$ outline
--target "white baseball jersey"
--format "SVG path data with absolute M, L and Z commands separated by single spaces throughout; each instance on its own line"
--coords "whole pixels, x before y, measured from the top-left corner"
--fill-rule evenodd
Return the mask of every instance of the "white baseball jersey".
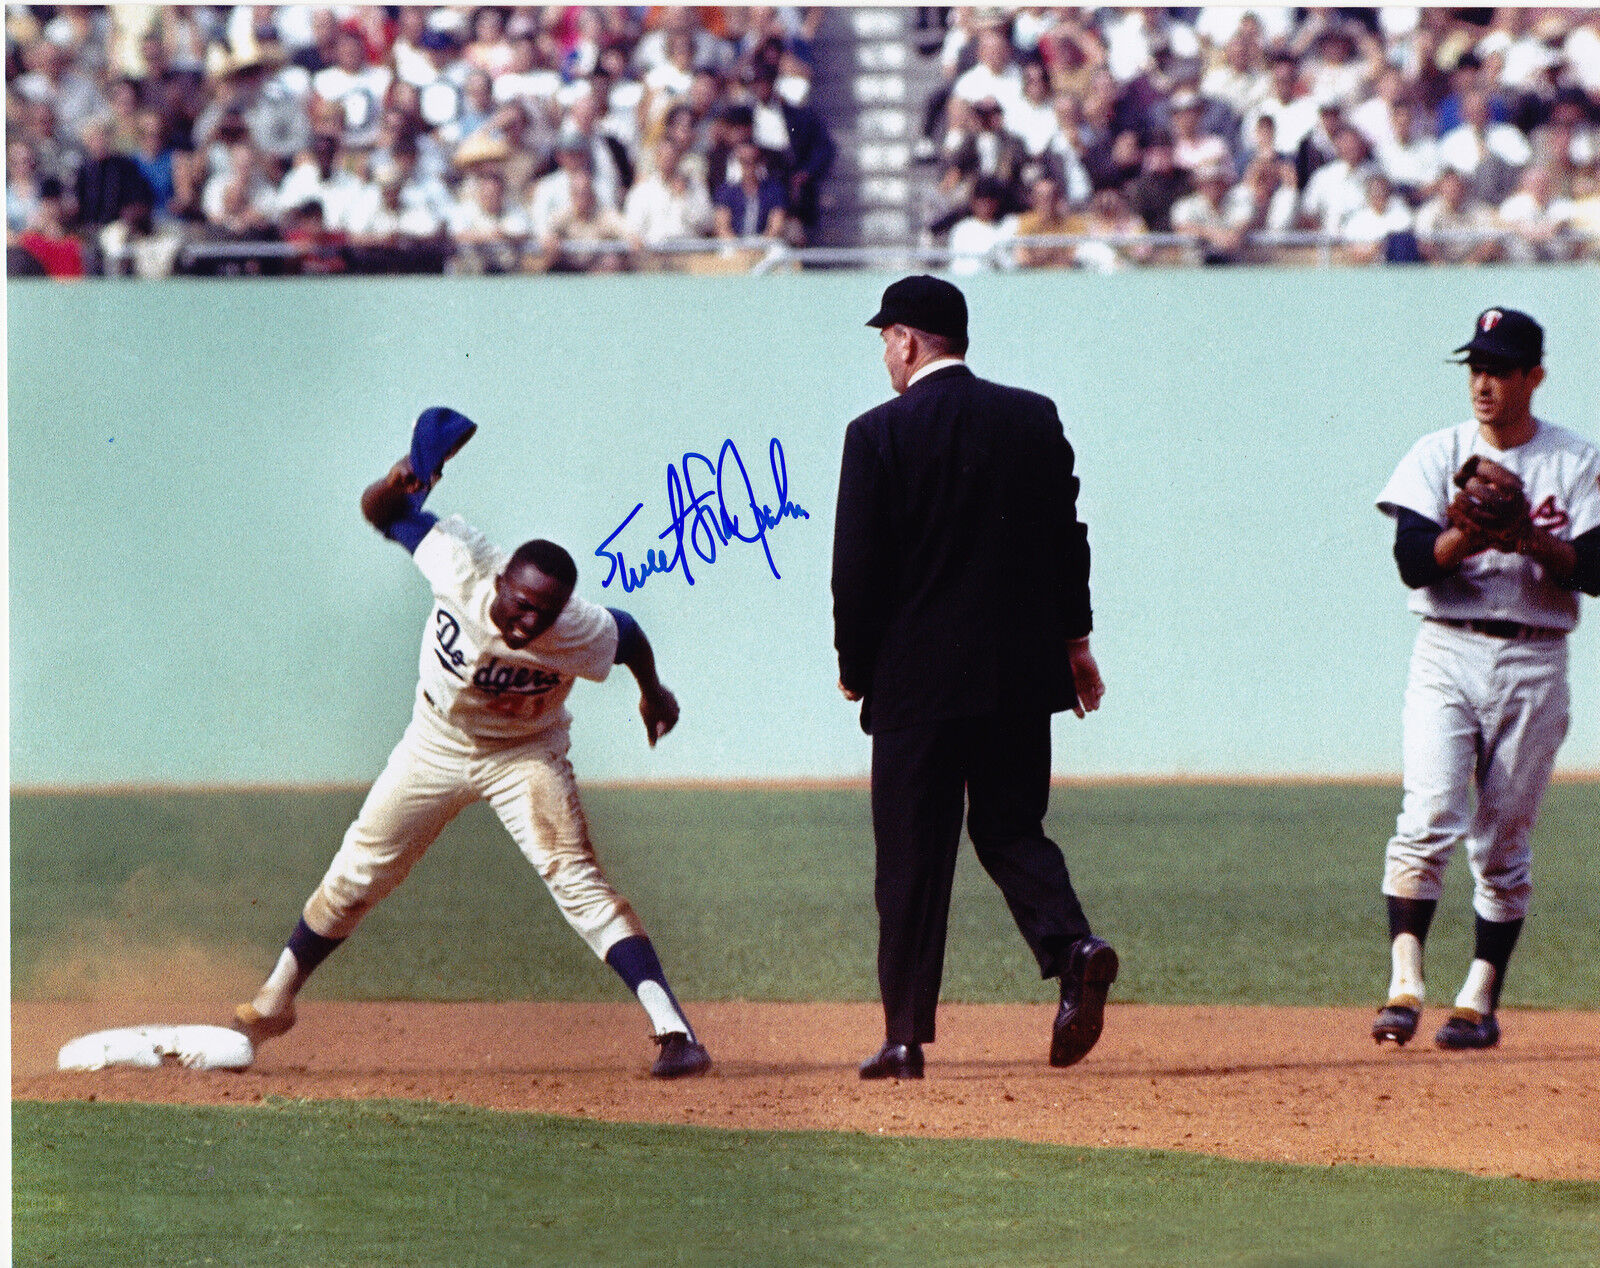
M 436 523 L 412 553 L 417 566 L 432 588 L 436 602 L 423 635 L 419 664 L 418 709 L 430 709 L 472 738 L 495 741 L 530 739 L 550 729 L 569 726 L 572 717 L 563 705 L 577 676 L 604 682 L 614 661 L 618 643 L 617 623 L 608 611 L 573 594 L 555 624 L 526 647 L 515 651 L 504 642 L 488 613 L 494 598 L 494 580 L 509 558 L 461 518 L 453 515 Z
M 1485 441 L 1475 420 L 1425 435 L 1403 458 L 1376 501 L 1379 511 L 1394 517 L 1402 507 L 1445 526 L 1448 506 L 1457 491 L 1451 479 L 1467 457 L 1475 453 L 1498 463 L 1522 478 L 1536 526 L 1566 541 L 1600 525 L 1600 449 L 1569 430 L 1540 421 L 1532 440 L 1502 452 Z M 1578 593 L 1549 581 L 1541 565 L 1521 555 L 1490 549 L 1466 559 L 1452 575 L 1410 591 L 1408 607 L 1421 616 L 1463 620 L 1501 620 L 1570 631 L 1578 624 Z

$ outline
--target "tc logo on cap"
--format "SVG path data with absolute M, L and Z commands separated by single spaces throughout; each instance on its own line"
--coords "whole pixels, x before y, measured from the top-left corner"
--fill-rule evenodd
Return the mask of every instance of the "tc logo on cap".
M 1480 320 L 1480 329 L 1485 332 L 1493 330 L 1502 318 L 1502 312 L 1497 309 L 1486 310 Z

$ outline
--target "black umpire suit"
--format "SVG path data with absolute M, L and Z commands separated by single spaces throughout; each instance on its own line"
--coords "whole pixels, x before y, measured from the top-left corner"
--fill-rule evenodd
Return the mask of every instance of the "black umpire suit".
M 1076 517 L 1075 459 L 1052 402 L 1042 395 L 985 381 L 956 359 L 966 347 L 965 297 L 951 284 L 925 275 L 894 283 L 870 324 L 883 330 L 891 380 L 901 394 L 850 423 L 844 444 L 833 553 L 834 621 L 842 691 L 862 704 L 861 724 L 873 737 L 871 792 L 880 932 L 878 967 L 888 1043 L 861 1068 L 863 1077 L 920 1077 L 923 1044 L 933 1041 L 953 875 L 967 795 L 967 826 L 979 860 L 1000 889 L 1044 976 L 1062 978 L 1063 1002 L 1053 1035 L 1052 1064 L 1078 1061 L 1098 1038 L 1106 989 L 1116 974 L 1116 952 L 1092 935 L 1058 847 L 1042 833 L 1049 792 L 1051 714 L 1080 706 L 1068 645 L 1091 631 L 1088 534 Z M 950 361 L 907 386 L 908 371 L 893 358 L 916 335 L 919 365 Z M 1101 686 L 1092 658 L 1089 709 L 1098 705 Z

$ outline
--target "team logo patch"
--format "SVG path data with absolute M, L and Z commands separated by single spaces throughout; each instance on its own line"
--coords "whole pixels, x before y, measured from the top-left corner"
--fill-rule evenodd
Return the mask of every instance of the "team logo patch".
M 1480 319 L 1480 329 L 1485 332 L 1492 331 L 1501 321 L 1503 315 L 1501 311 L 1496 309 L 1492 309 L 1485 312 Z

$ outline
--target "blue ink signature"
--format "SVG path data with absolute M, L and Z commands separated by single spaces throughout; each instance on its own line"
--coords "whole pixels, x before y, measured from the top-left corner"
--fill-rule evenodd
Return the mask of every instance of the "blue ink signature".
M 687 585 L 696 584 L 690 562 L 691 553 L 708 565 L 716 562 L 718 548 L 737 542 L 760 544 L 773 577 L 781 580 L 767 536 L 784 519 L 810 519 L 809 512 L 789 498 L 789 483 L 782 444 L 773 437 L 768 450 L 778 511 L 759 501 L 744 463 L 733 440 L 724 440 L 715 462 L 701 453 L 685 453 L 680 464 L 667 466 L 667 500 L 671 521 L 657 539 L 671 542 L 670 549 L 648 548 L 642 564 L 634 568 L 627 563 L 621 549 L 612 545 L 645 506 L 639 502 L 594 553 L 610 564 L 601 588 L 620 578 L 624 592 L 636 591 L 651 576 L 680 570 Z M 740 521 L 745 503 L 750 509 L 751 530 L 747 532 Z M 731 513 L 725 483 L 734 494 L 741 514 Z M 704 487 L 697 491 L 694 472 L 702 468 Z

